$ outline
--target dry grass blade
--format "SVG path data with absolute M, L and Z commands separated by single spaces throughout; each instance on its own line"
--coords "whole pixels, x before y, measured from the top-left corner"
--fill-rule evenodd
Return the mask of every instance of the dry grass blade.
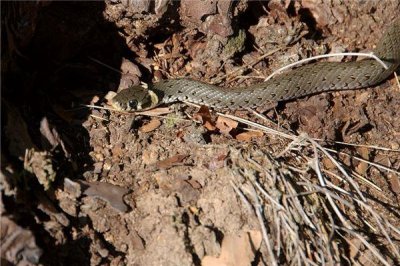
M 262 212 L 262 208 L 257 195 L 254 188 L 253 187 L 249 188 L 247 188 L 242 185 L 240 189 L 234 184 L 234 180 L 231 183 L 235 191 L 239 196 L 241 199 L 250 210 L 254 209 L 260 225 L 262 232 L 264 241 L 266 245 L 267 249 L 269 253 L 269 257 L 271 261 L 271 265 L 277 265 L 276 259 L 272 249 L 269 236 L 263 220 Z M 246 197 L 242 192 L 243 190 L 248 192 L 248 194 L 250 194 L 253 201 L 253 205 L 251 205 L 251 204 Z
M 335 53 L 323 55 L 320 55 L 309 58 L 304 59 L 285 66 L 277 70 L 276 70 L 263 81 L 265 81 L 269 80 L 269 79 L 287 69 L 289 69 L 295 66 L 299 65 L 312 61 L 323 58 L 333 57 L 342 56 L 361 56 L 368 57 L 374 59 L 378 62 L 386 69 L 388 69 L 388 67 L 382 60 L 372 53 L 355 53 L 351 52 L 349 53 Z
M 396 80 L 397 88 L 400 89 L 400 82 L 396 73 L 397 72 L 394 72 L 395 80 Z
M 120 111 L 112 108 L 106 107 L 95 105 L 86 105 L 82 104 L 82 106 L 89 108 L 98 109 L 112 111 L 118 112 Z M 130 114 L 128 113 L 124 112 L 127 114 Z M 122 113 L 124 113 L 123 111 Z
M 308 142 L 309 140 L 311 144 L 317 147 L 320 151 L 327 156 L 330 160 L 338 169 L 344 176 L 346 179 L 352 186 L 363 201 L 367 201 L 366 200 L 362 193 L 359 189 L 359 187 L 355 182 L 340 164 L 337 160 L 336 160 L 328 153 L 327 149 L 323 147 L 313 140 L 309 138 L 308 137 Z
M 302 143 L 302 139 L 306 139 L 311 142 L 319 148 L 340 170 L 343 174 L 351 180 L 350 182 L 355 188 L 360 195 L 361 199 L 363 196 L 359 192 L 358 188 L 352 180 L 348 173 L 343 169 L 340 165 L 327 151 L 345 155 L 350 156 L 354 159 L 359 161 L 364 162 L 376 167 L 396 174 L 400 176 L 400 172 L 379 164 L 371 162 L 367 160 L 354 156 L 352 156 L 346 153 L 323 147 L 319 144 L 313 139 L 308 137 L 305 135 L 298 136 L 291 134 L 285 133 L 265 126 L 233 115 L 218 113 L 219 115 L 224 116 L 247 125 L 251 126 L 263 131 L 268 134 L 272 134 L 280 136 L 289 139 L 293 140 L 293 145 L 300 143 Z M 386 150 L 388 149 L 375 146 L 368 146 L 368 147 L 377 149 Z M 280 157 L 286 151 L 282 151 L 278 156 Z M 390 150 L 396 152 L 398 150 Z
M 90 116 L 94 118 L 95 119 L 97 119 L 103 121 L 110 121 L 108 119 L 98 116 L 91 114 Z
M 354 144 L 352 143 L 338 141 L 326 140 L 316 138 L 312 138 L 316 141 L 318 141 L 332 143 L 348 146 L 361 147 L 362 147 L 370 149 L 380 150 L 384 151 L 395 152 L 400 152 L 400 150 L 398 149 L 392 149 L 379 146 L 373 145 Z
M 252 149 L 236 150 L 232 147 L 230 152 L 235 162 L 230 165 L 233 169 L 233 183 L 240 184 L 235 190 L 245 192 L 239 197 L 248 199 L 246 204 L 250 204 L 255 216 L 264 232 L 264 239 L 268 239 L 266 251 L 269 258 L 272 251 L 277 261 L 290 265 L 295 264 L 313 265 L 317 262 L 327 264 L 333 264 L 352 260 L 343 251 L 343 245 L 350 245 L 352 243 L 332 241 L 342 232 L 359 238 L 378 260 L 387 265 L 376 243 L 368 242 L 367 238 L 356 232 L 364 229 L 358 227 L 360 223 L 372 228 L 372 232 L 379 230 L 382 235 L 382 240 L 386 240 L 394 257 L 398 255 L 398 250 L 392 239 L 394 234 L 400 233 L 393 225 L 386 221 L 369 205 L 361 192 L 355 193 L 334 185 L 324 174 L 325 170 L 318 159 L 322 156 L 329 156 L 328 151 L 309 140 L 305 135 L 293 139 L 285 149 L 285 153 L 281 153 L 281 157 L 275 157 L 259 149 Z M 342 179 L 357 186 L 344 169 L 340 170 L 341 165 L 337 162 L 341 180 Z M 352 215 L 359 207 L 366 213 L 361 217 Z M 290 163 L 286 159 L 298 155 L 298 159 Z M 314 183 L 312 176 L 317 178 L 319 184 Z M 302 170 L 308 161 L 308 170 Z M 300 169 L 297 165 L 303 165 Z M 363 219 L 356 221 L 352 219 Z M 305 154 L 304 150 L 309 150 Z
M 257 217 L 261 226 L 262 231 L 264 240 L 266 244 L 268 252 L 269 252 L 269 257 L 271 264 L 272 265 L 276 266 L 277 262 L 272 248 L 271 241 L 266 228 L 265 225 L 262 214 L 262 207 L 258 198 L 258 196 L 253 186 L 251 189 L 250 193 L 253 199 L 253 201 L 255 205 L 255 209 Z
M 390 244 L 392 251 L 396 256 L 396 257 L 400 258 L 400 254 L 398 249 L 394 244 L 392 240 L 389 235 L 388 231 L 386 229 L 383 225 L 383 222 L 388 228 L 390 223 L 388 221 L 383 219 L 367 204 L 358 200 L 356 200 L 359 205 L 361 206 L 371 214 L 379 228 L 381 232 Z M 400 234 L 397 235 L 400 237 Z
M 351 158 L 359 161 L 364 162 L 377 168 L 380 169 L 397 174 L 399 177 L 400 179 L 400 172 L 397 171 L 387 167 L 380 164 L 375 163 L 364 159 L 359 157 L 348 154 L 344 152 L 339 152 L 335 150 L 327 148 L 323 148 L 326 150 L 330 152 L 331 152 L 347 156 L 351 157 Z

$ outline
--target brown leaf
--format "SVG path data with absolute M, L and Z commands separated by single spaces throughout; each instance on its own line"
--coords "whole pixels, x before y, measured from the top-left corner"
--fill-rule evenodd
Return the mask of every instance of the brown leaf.
M 68 158 L 71 156 L 70 154 L 67 150 L 63 141 L 60 137 L 60 136 L 57 130 L 52 126 L 50 124 L 47 118 L 43 117 L 40 123 L 40 131 L 43 137 L 46 139 L 53 149 L 60 145 L 66 157 Z
M 359 162 L 359 163 L 356 168 L 356 172 L 361 175 L 365 175 L 367 170 L 369 166 L 366 162 Z M 369 160 L 369 149 L 365 147 L 360 147 L 356 150 L 358 150 L 362 158 L 366 160 Z
M 238 124 L 238 122 L 229 118 L 224 117 L 222 116 L 217 117 L 216 126 L 220 131 L 221 133 L 225 134 L 229 134 L 229 132 L 233 129 L 237 128 Z
M 325 166 L 327 170 L 332 170 L 336 168 L 335 164 L 328 158 L 324 157 L 323 156 L 322 161 L 323 165 Z
M 347 239 L 348 243 L 349 241 L 350 253 L 349 251 L 350 258 L 354 259 L 357 255 L 358 254 L 360 253 L 360 249 L 362 245 L 362 241 L 361 240 L 357 238 L 352 238 L 354 239 Z
M 211 112 L 210 114 L 209 108 L 205 106 L 201 106 L 198 112 L 193 115 L 193 119 L 202 123 L 204 127 L 211 131 L 215 130 L 215 127 L 213 122 L 212 121 Z
M 161 125 L 161 121 L 158 119 L 152 118 L 149 123 L 146 124 L 139 128 L 139 132 L 143 133 L 147 133 L 152 131 L 159 127 Z
M 192 188 L 196 189 L 200 189 L 202 187 L 200 183 L 198 181 L 191 179 L 187 180 L 186 182 L 190 184 Z
M 236 136 L 236 139 L 240 141 L 249 141 L 253 138 L 255 138 L 263 136 L 263 132 L 259 131 L 249 131 L 241 133 Z
M 216 128 L 211 122 L 207 121 L 206 121 L 203 126 L 208 130 L 210 131 L 214 131 Z
M 177 130 L 179 131 L 176 133 L 176 137 L 178 138 L 182 138 L 184 135 L 184 133 L 182 129 L 181 128 Z
M 397 175 L 393 173 L 389 173 L 388 175 L 390 184 L 393 191 L 395 193 L 398 195 L 400 195 L 400 183 L 399 179 Z
M 153 170 L 162 169 L 167 169 L 177 165 L 181 165 L 183 161 L 187 156 L 188 155 L 177 155 L 173 156 L 164 160 L 157 162 L 154 166 L 155 169 Z

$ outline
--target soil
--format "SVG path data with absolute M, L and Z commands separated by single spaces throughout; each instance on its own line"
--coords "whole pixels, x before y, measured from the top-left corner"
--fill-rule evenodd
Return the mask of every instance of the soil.
M 277 130 L 280 134 L 266 133 L 219 115 L 216 111 L 180 103 L 160 108 L 145 115 L 126 114 L 83 106 L 88 104 L 107 107 L 107 92 L 164 79 L 187 77 L 222 86 L 244 86 L 262 81 L 275 70 L 290 63 L 319 54 L 349 51 L 371 51 L 385 30 L 398 15 L 400 1 L 268 1 L 227 1 L 110 0 L 103 2 L 2 2 L 2 129 L 1 166 L 2 264 L 7 265 L 260 265 L 303 263 L 396 265 L 400 263 L 400 86 L 394 76 L 374 88 L 320 94 L 263 108 L 264 119 L 248 110 L 239 110 L 233 114 Z M 355 58 L 334 58 L 329 60 L 351 60 Z M 328 148 L 332 159 L 324 153 Z

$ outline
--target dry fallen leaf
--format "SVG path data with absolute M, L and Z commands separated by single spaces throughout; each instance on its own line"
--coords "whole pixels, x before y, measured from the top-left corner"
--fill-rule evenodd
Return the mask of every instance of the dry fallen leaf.
M 216 128 L 213 123 L 211 117 L 212 119 L 211 114 L 208 107 L 204 106 L 201 106 L 198 112 L 193 115 L 193 119 L 202 123 L 204 127 L 210 131 L 214 131 Z
M 158 119 L 153 118 L 153 119 L 150 120 L 150 122 L 144 125 L 139 128 L 139 132 L 143 133 L 147 133 L 152 131 L 159 127 L 161 125 L 161 121 Z
M 181 128 L 179 128 L 176 134 L 176 137 L 179 138 L 183 138 L 184 134 L 183 129 Z
M 392 191 L 398 195 L 400 194 L 400 183 L 399 179 L 397 175 L 393 173 L 389 173 L 388 176 Z
M 249 231 L 247 232 L 242 232 L 238 235 L 226 235 L 223 240 L 221 248 L 221 253 L 218 258 L 209 256 L 205 256 L 202 261 L 201 266 L 246 266 L 251 265 L 254 260 L 256 253 L 260 247 L 262 240 L 262 235 L 260 231 Z
M 349 242 L 350 252 L 349 251 L 350 258 L 354 259 L 357 255 L 358 254 L 360 253 L 360 249 L 362 245 L 362 241 L 361 240 L 357 238 L 352 238 L 354 239 L 349 240 L 351 239 L 346 240 Z
M 237 128 L 238 124 L 238 122 L 233 120 L 232 119 L 221 116 L 217 117 L 216 126 L 220 131 L 221 133 L 225 134 L 229 134 L 229 132 L 233 129 Z
M 263 132 L 259 131 L 249 131 L 241 133 L 236 136 L 236 139 L 240 141 L 249 141 L 253 138 L 255 138 L 263 136 Z
M 71 156 L 69 152 L 67 150 L 64 143 L 55 127 L 51 126 L 49 122 L 47 118 L 48 117 L 43 117 L 40 122 L 40 131 L 42 135 L 47 141 L 51 146 L 52 149 L 56 148 L 59 144 L 63 150 L 66 157 L 68 158 Z
M 207 121 L 204 123 L 204 127 L 210 131 L 214 131 L 215 129 L 215 127 L 211 122 Z
M 327 157 L 323 157 L 321 161 L 322 161 L 323 164 L 327 170 L 332 170 L 336 168 L 335 164 L 328 158 Z
M 153 165 L 154 169 L 154 170 L 163 169 L 167 169 L 177 165 L 181 165 L 183 160 L 188 156 L 186 155 L 176 155 L 161 161 L 159 161 Z
M 366 162 L 359 162 L 359 163 L 356 168 L 356 172 L 359 174 L 364 176 L 365 175 L 367 170 L 369 166 Z M 362 158 L 366 160 L 369 160 L 370 156 L 369 155 L 369 149 L 365 147 L 358 147 L 357 151 L 358 150 Z

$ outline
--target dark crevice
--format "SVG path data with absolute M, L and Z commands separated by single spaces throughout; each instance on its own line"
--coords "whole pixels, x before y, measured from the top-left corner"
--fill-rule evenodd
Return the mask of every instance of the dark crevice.
M 321 30 L 317 28 L 317 23 L 315 19 L 309 9 L 306 9 L 304 8 L 299 10 L 300 21 L 306 24 L 309 29 L 309 31 L 304 37 L 308 39 L 311 39 L 318 40 L 322 38 L 322 32 Z

